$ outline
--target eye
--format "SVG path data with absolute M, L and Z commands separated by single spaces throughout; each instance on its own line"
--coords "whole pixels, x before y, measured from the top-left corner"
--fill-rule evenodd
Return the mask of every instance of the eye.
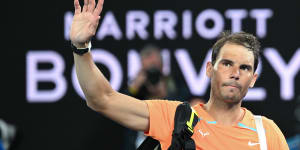
M 245 71 L 250 71 L 251 69 L 251 67 L 246 65 L 243 65 L 239 68 Z
M 223 65 L 227 67 L 230 67 L 232 64 L 229 62 L 223 62 Z

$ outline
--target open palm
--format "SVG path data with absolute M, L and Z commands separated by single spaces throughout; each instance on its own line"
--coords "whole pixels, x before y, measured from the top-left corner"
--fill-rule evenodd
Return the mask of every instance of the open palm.
M 90 41 L 91 37 L 95 35 L 97 27 L 99 22 L 100 16 L 99 16 L 102 10 L 104 0 L 99 0 L 96 7 L 96 5 L 95 0 L 84 0 L 84 5 L 82 10 L 78 0 L 74 0 L 75 13 L 73 19 L 70 34 L 70 38 L 73 44 L 77 47 L 85 47 L 85 43 L 86 44 Z

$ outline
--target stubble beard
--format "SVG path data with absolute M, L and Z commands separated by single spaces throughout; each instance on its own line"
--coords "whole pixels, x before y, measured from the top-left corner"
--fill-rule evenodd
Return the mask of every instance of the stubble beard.
M 213 89 L 214 94 L 216 97 L 218 99 L 226 103 L 237 104 L 241 102 L 242 98 L 241 96 L 242 96 L 241 94 L 237 93 L 232 93 L 235 91 L 231 91 L 234 89 L 230 89 L 229 91 L 224 91 L 227 89 L 220 89 L 218 90 L 220 91 L 216 90 Z
M 232 103 L 235 104 L 240 103 L 241 99 L 237 94 L 226 94 L 222 92 L 221 93 L 221 98 L 224 102 L 228 103 Z

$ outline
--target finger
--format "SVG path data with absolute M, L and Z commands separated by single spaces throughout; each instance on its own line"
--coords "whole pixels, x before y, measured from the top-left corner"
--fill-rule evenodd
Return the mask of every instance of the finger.
M 88 10 L 86 11 L 90 12 L 93 12 L 95 8 L 95 0 L 89 0 Z
M 81 7 L 78 0 L 74 0 L 75 14 L 79 14 L 81 11 Z
M 89 0 L 84 0 L 84 4 L 82 12 L 86 12 L 88 9 Z
M 94 15 L 100 15 L 101 12 L 103 7 L 104 0 L 99 0 L 96 7 L 94 11 Z

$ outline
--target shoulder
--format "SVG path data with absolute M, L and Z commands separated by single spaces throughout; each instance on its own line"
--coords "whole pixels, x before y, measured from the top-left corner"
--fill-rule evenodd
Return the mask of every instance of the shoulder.
M 275 133 L 280 132 L 281 134 L 281 131 L 274 121 L 264 116 L 262 116 L 262 119 L 265 130 L 272 132 L 277 132 Z
M 282 132 L 281 131 L 274 121 L 270 119 L 265 116 L 261 116 L 262 118 L 263 126 L 265 130 L 267 135 L 276 136 L 283 136 Z M 250 122 L 248 123 L 252 125 L 251 126 L 255 127 L 255 122 L 254 117 L 255 115 L 251 113 L 248 109 L 247 112 L 247 118 L 246 116 L 247 122 Z
M 262 117 L 263 119 L 263 123 L 266 133 L 265 131 L 269 147 L 271 147 L 271 149 L 285 150 L 289 150 L 285 137 L 280 129 L 273 120 L 270 119 L 266 117 Z
M 158 100 L 145 100 L 146 103 L 148 107 L 149 113 L 149 131 L 144 133 L 148 136 L 152 136 L 153 138 L 158 140 L 163 143 L 167 143 L 167 145 L 169 145 L 171 140 L 173 128 L 174 128 L 174 118 L 177 106 L 183 102 L 178 101 Z
M 274 121 L 270 119 L 265 116 L 261 116 L 263 124 L 263 126 L 266 132 L 266 134 L 269 132 L 277 133 L 281 133 L 281 131 Z M 254 120 L 254 116 L 259 116 L 257 115 L 250 114 L 253 116 L 253 122 L 255 122 Z
M 163 100 L 145 100 L 145 101 L 149 108 L 150 107 L 159 107 L 157 108 L 162 107 L 170 107 L 170 108 L 174 107 L 176 108 L 179 104 L 183 103 L 179 101 Z
M 161 100 L 145 100 L 146 104 L 147 104 L 150 116 L 162 115 L 165 116 L 170 116 L 170 118 L 174 117 L 175 112 L 178 105 L 182 103 L 183 102 L 177 101 Z
M 282 140 L 285 140 L 284 136 L 282 132 L 275 122 L 272 120 L 264 116 L 262 118 L 264 127 L 266 131 L 266 134 L 270 136 L 270 138 L 273 138 L 278 137 Z

